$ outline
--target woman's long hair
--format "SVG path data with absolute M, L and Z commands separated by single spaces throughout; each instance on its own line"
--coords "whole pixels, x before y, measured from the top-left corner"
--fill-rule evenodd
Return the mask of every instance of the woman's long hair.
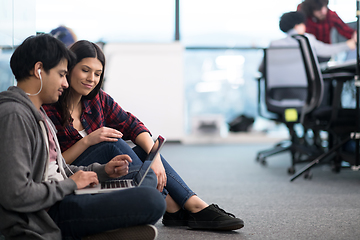
M 309 17 L 313 17 L 313 11 L 317 11 L 321 9 L 323 7 L 328 5 L 329 1 L 330 0 L 304 0 L 301 4 L 301 11 L 304 12 L 304 13 L 307 18 Z
M 103 70 L 100 76 L 99 82 L 95 88 L 87 95 L 82 97 L 84 99 L 92 99 L 98 94 L 100 90 L 104 80 L 105 60 L 105 56 L 100 47 L 94 43 L 84 40 L 75 42 L 72 46 L 71 44 L 70 50 L 75 54 L 76 58 L 74 63 L 69 71 L 67 78 L 69 86 L 63 93 L 60 97 L 58 103 L 60 107 L 62 115 L 62 124 L 65 126 L 69 124 L 72 120 L 70 111 L 69 107 L 71 95 L 71 73 L 75 66 L 77 64 L 85 58 L 97 58 L 102 64 Z

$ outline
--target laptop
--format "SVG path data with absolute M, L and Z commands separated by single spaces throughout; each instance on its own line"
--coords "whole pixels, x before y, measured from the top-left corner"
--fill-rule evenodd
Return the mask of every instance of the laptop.
M 75 190 L 75 194 L 79 195 L 82 194 L 91 194 L 104 193 L 136 187 L 140 186 L 143 182 L 152 165 L 155 158 L 160 151 L 165 142 L 165 138 L 159 135 L 154 144 L 152 148 L 146 158 L 139 170 L 132 179 L 116 179 L 104 181 L 93 187 L 89 186 L 83 189 L 79 189 Z M 146 161 L 150 161 L 150 164 L 145 164 Z M 142 171 L 144 173 L 142 176 Z

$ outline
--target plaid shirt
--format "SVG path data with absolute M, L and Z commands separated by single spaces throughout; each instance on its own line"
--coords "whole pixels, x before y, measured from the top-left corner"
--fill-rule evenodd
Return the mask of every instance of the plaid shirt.
M 318 40 L 323 42 L 326 43 L 331 43 L 330 34 L 331 36 L 331 29 L 335 27 L 338 32 L 338 33 L 348 39 L 350 39 L 355 30 L 354 30 L 341 20 L 337 13 L 328 9 L 328 12 L 326 16 L 326 19 L 322 21 L 317 20 L 315 17 L 311 17 L 307 18 L 305 23 L 306 27 L 306 32 L 309 33 L 313 34 Z M 300 10 L 300 5 L 298 5 L 298 10 Z
M 82 100 L 82 107 L 83 111 L 80 120 L 85 130 L 88 134 L 104 126 L 116 129 L 123 133 L 122 139 L 135 142 L 135 138 L 142 132 L 150 132 L 139 119 L 130 113 L 125 111 L 106 93 L 101 89 L 99 93 L 93 100 Z M 58 104 L 54 104 L 52 105 L 44 105 L 43 107 L 49 117 L 55 125 L 57 129 L 57 136 L 61 147 L 61 151 L 64 152 L 82 138 L 71 122 L 69 126 L 63 127 L 61 123 L 61 119 L 60 110 Z

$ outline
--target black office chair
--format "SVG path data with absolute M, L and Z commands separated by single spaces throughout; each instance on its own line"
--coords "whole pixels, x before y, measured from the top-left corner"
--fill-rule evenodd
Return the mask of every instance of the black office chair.
M 300 49 L 297 47 L 271 47 L 264 50 L 264 57 L 262 65 L 263 77 L 258 79 L 258 109 L 259 115 L 268 119 L 278 122 L 284 123 L 289 131 L 290 139 L 277 143 L 274 147 L 258 152 L 256 160 L 266 165 L 266 158 L 273 155 L 287 151 L 291 151 L 292 161 L 291 165 L 288 169 L 289 174 L 295 173 L 295 164 L 306 161 L 312 161 L 311 156 L 320 155 L 319 150 L 306 143 L 305 134 L 300 137 L 293 127 L 299 123 L 299 114 L 302 110 L 307 96 L 308 88 L 304 65 L 302 61 Z M 266 109 L 270 114 L 263 113 L 262 102 L 265 102 Z
M 319 163 L 328 162 L 334 165 L 336 171 L 338 171 L 342 160 L 340 157 L 341 148 L 350 138 L 350 133 L 356 129 L 356 109 L 345 109 L 341 108 L 341 94 L 344 82 L 353 79 L 354 75 L 350 72 L 322 74 L 320 70 L 317 58 L 312 49 L 309 41 L 307 37 L 303 35 L 295 35 L 294 37 L 299 43 L 302 58 L 305 67 L 308 84 L 308 92 L 305 104 L 301 112 L 300 122 L 307 128 L 317 131 L 328 131 L 330 138 L 329 143 L 330 145 L 327 151 L 312 161 L 299 171 L 295 173 L 291 179 L 292 181 L 305 172 L 309 172 L 310 168 Z M 324 79 L 333 82 L 333 92 L 331 101 L 331 105 L 321 105 L 323 95 Z

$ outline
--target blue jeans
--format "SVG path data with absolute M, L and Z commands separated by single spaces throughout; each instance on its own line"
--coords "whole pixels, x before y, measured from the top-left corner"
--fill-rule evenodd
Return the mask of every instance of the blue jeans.
M 162 196 L 155 188 L 145 187 L 139 187 L 100 194 L 68 195 L 49 209 L 48 213 L 61 230 L 63 239 L 80 239 L 85 236 L 125 227 L 148 224 L 155 224 L 164 213 L 166 206 L 165 202 Z
M 130 156 L 132 160 L 132 163 L 130 163 L 130 169 L 134 166 L 139 166 L 143 163 L 142 161 L 146 158 L 147 154 L 141 147 L 137 146 L 131 148 L 124 140 L 120 139 L 116 142 L 102 142 L 98 144 L 94 145 L 90 147 L 79 156 L 72 164 L 79 166 L 80 165 L 88 165 L 94 162 L 97 162 L 103 164 L 108 162 L 115 156 L 122 154 L 126 154 Z M 167 177 L 167 183 L 162 193 L 165 198 L 168 193 L 180 207 L 184 208 L 184 204 L 189 198 L 195 194 L 187 185 L 183 180 L 164 158 L 160 155 L 163 166 L 164 166 Z M 108 149 L 106 154 L 95 154 L 103 151 L 99 149 L 106 148 Z M 92 156 L 90 158 L 87 156 Z M 95 157 L 93 156 L 98 155 Z
M 138 225 L 151 224 L 155 224 L 165 212 L 166 204 L 163 197 L 156 188 L 157 184 L 157 179 L 154 171 L 149 171 L 140 187 L 100 194 L 71 195 L 67 195 L 63 200 L 58 202 L 49 209 L 48 213 L 61 230 L 63 239 L 80 239 L 86 236 L 119 228 Z M 83 153 L 84 161 L 80 164 L 85 166 L 94 162 L 98 159 L 106 159 L 110 160 L 117 155 L 118 151 L 112 151 L 114 147 L 108 144 L 99 144 Z M 129 166 L 129 174 L 120 178 L 124 179 L 131 179 L 138 173 L 140 166 Z

